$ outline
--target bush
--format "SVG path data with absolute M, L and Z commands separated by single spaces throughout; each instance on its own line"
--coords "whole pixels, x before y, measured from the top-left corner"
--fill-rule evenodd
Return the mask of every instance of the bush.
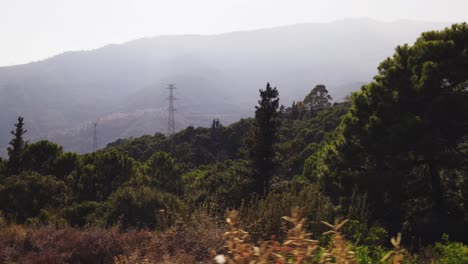
M 118 223 L 125 229 L 134 227 L 139 228 L 152 228 L 164 229 L 168 227 L 173 223 L 178 212 L 183 211 L 185 206 L 177 197 L 171 194 L 162 192 L 148 187 L 123 187 L 112 193 L 107 204 L 108 208 L 107 221 L 108 225 L 112 225 Z
M 247 162 L 242 160 L 227 160 L 222 163 L 216 163 L 209 166 L 202 166 L 195 170 L 190 171 L 183 176 L 183 180 L 185 189 L 185 198 L 188 203 L 197 205 L 205 203 L 211 203 L 216 204 L 219 210 L 224 212 L 226 208 L 238 207 L 244 199 L 248 197 L 250 193 L 251 178 L 249 178 L 250 172 L 248 168 L 249 166 Z
M 468 263 L 468 246 L 458 242 L 450 242 L 448 234 L 444 234 L 442 238 L 443 242 L 442 243 L 438 242 L 434 248 L 437 254 L 437 259 L 438 263 L 445 264 L 463 264 Z
M 51 227 L 33 228 L 24 228 L 21 226 L 14 225 L 0 231 L 0 263 L 78 263 L 103 264 L 112 263 L 115 256 L 132 251 L 144 242 L 148 240 L 148 233 L 142 232 L 130 232 L 122 234 L 110 230 L 92 229 L 76 229 L 72 228 L 56 229 Z
M 14 219 L 18 223 L 24 223 L 29 218 L 37 217 L 41 211 L 41 209 L 49 209 L 60 208 L 66 203 L 68 196 L 68 190 L 64 182 L 56 179 L 54 176 L 44 176 L 34 172 L 24 172 L 20 174 L 8 177 L 0 187 L 0 205 L 5 215 L 9 219 Z
M 243 204 L 239 209 L 239 213 L 243 216 L 241 224 L 242 227 L 249 230 L 251 235 L 254 240 L 261 238 L 265 239 L 273 235 L 284 239 L 284 223 L 281 219 L 281 217 L 289 214 L 292 207 L 301 207 L 304 211 L 304 215 L 308 220 L 312 222 L 308 230 L 316 234 L 321 233 L 325 228 L 321 225 L 317 223 L 322 220 L 330 221 L 334 219 L 334 207 L 326 196 L 322 194 L 318 186 L 312 185 L 305 183 L 293 183 L 288 183 L 283 186 L 274 186 L 274 189 L 265 198 L 255 198 L 248 202 Z
M 0 263 L 64 264 L 69 263 L 109 264 L 114 263 L 127 264 L 150 263 L 208 263 L 212 259 L 211 252 L 222 248 L 223 240 L 224 226 L 204 211 L 200 210 L 185 218 L 172 228 L 164 232 L 152 231 L 131 231 L 121 232 L 115 227 L 107 229 L 95 228 L 76 228 L 68 227 L 59 229 L 51 226 L 30 228 L 19 225 L 0 226 Z
M 96 226 L 102 226 L 102 217 L 105 213 L 105 204 L 103 203 L 92 201 L 84 201 L 84 202 L 77 204 L 72 205 L 64 209 L 64 214 L 67 221 L 71 226 L 77 226 L 82 227 L 87 225 Z

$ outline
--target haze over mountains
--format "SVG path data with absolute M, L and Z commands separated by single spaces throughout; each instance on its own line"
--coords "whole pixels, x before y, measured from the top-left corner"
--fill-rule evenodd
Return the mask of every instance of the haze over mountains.
M 405 43 L 412 43 L 423 31 L 441 29 L 450 25 L 440 23 L 405 21 L 386 23 L 368 19 L 346 19 L 329 23 L 303 24 L 265 29 L 204 36 L 198 35 L 163 36 L 136 40 L 120 45 L 110 45 L 91 51 L 67 52 L 42 61 L 21 65 L 0 68 L 0 146 L 4 152 L 10 138 L 9 132 L 19 115 L 24 116 L 28 130 L 27 137 L 32 140 L 47 138 L 63 145 L 66 150 L 85 152 L 92 150 L 92 122 L 98 122 L 99 145 L 103 146 L 109 142 L 120 138 L 165 132 L 167 121 L 167 83 L 177 83 L 176 121 L 178 130 L 189 126 L 208 126 L 213 118 L 219 118 L 224 125 L 252 115 L 258 96 L 258 90 L 265 87 L 266 81 L 278 87 L 282 104 L 288 105 L 294 100 L 300 100 L 317 84 L 325 84 L 335 99 L 340 100 L 373 77 L 378 63 L 391 54 L 396 46 Z

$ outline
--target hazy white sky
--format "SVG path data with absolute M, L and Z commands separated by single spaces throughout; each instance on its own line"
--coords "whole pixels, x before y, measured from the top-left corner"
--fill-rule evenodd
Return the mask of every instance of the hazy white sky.
M 252 29 L 305 22 L 326 22 L 346 18 L 367 17 L 387 21 L 406 19 L 447 22 L 460 22 L 468 20 L 468 0 L 257 0 L 0 0 L 0 66 L 18 64 L 43 59 L 64 51 L 96 48 L 111 43 L 119 43 L 138 38 L 149 36 L 172 34 L 209 34 L 240 30 Z

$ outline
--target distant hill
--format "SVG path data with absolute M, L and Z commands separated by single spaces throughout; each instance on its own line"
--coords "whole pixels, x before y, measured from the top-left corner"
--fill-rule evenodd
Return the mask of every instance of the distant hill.
M 298 100 L 318 83 L 326 84 L 333 97 L 339 100 L 372 78 L 380 61 L 391 55 L 396 45 L 413 42 L 423 31 L 443 28 L 449 24 L 408 21 L 386 23 L 368 19 L 347 19 L 328 23 L 301 24 L 273 28 L 205 36 L 197 35 L 165 36 L 135 40 L 121 45 L 110 45 L 91 51 L 67 52 L 45 60 L 27 64 L 0 68 L 0 146 L 5 148 L 10 138 L 10 131 L 18 115 L 24 116 L 28 130 L 28 137 L 33 140 L 48 138 L 62 144 L 66 149 L 81 152 L 91 151 L 92 137 L 91 123 L 97 120 L 100 146 L 119 138 L 166 131 L 167 83 L 177 83 L 177 128 L 181 129 L 188 125 L 207 126 L 212 118 L 217 117 L 226 124 L 252 114 L 258 95 L 258 89 L 264 88 L 267 81 L 278 87 L 282 104 L 289 104 L 294 100 Z

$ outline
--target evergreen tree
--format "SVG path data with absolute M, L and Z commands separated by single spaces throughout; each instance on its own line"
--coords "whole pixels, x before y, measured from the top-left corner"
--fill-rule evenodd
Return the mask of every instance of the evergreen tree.
M 316 159 L 309 162 L 312 166 L 308 169 L 315 178 L 321 178 L 330 193 L 336 193 L 343 189 L 342 196 L 350 195 L 355 184 L 364 191 L 368 192 L 373 220 L 383 219 L 392 232 L 403 230 L 409 232 L 416 238 L 422 238 L 430 241 L 440 238 L 441 232 L 447 232 L 456 237 L 460 228 L 454 225 L 456 219 L 468 219 L 462 207 L 464 198 L 457 196 L 450 196 L 449 193 L 463 193 L 460 187 L 450 183 L 467 181 L 462 172 L 466 170 L 466 154 L 461 150 L 468 137 L 468 58 L 467 54 L 468 32 L 468 24 L 455 25 L 442 31 L 435 31 L 423 33 L 413 46 L 406 45 L 398 47 L 394 56 L 383 61 L 378 68 L 379 73 L 370 84 L 364 86 L 361 91 L 352 95 L 350 111 L 344 118 L 333 140 L 328 144 L 324 145 Z
M 16 174 L 21 170 L 22 160 L 24 152 L 26 146 L 26 142 L 24 141 L 23 136 L 27 131 L 24 127 L 23 117 L 19 116 L 18 119 L 18 123 L 15 124 L 16 129 L 10 133 L 15 137 L 10 141 L 8 149 L 8 154 L 9 158 L 8 163 L 8 171 L 9 175 Z
M 250 152 L 252 162 L 255 176 L 254 185 L 255 193 L 262 195 L 268 191 L 271 178 L 273 174 L 275 153 L 273 148 L 276 141 L 277 132 L 279 124 L 278 116 L 279 100 L 277 88 L 272 88 L 269 83 L 267 83 L 266 90 L 260 90 L 261 100 L 257 101 L 260 105 L 256 106 L 255 117 L 255 124 L 253 134 L 253 140 Z

